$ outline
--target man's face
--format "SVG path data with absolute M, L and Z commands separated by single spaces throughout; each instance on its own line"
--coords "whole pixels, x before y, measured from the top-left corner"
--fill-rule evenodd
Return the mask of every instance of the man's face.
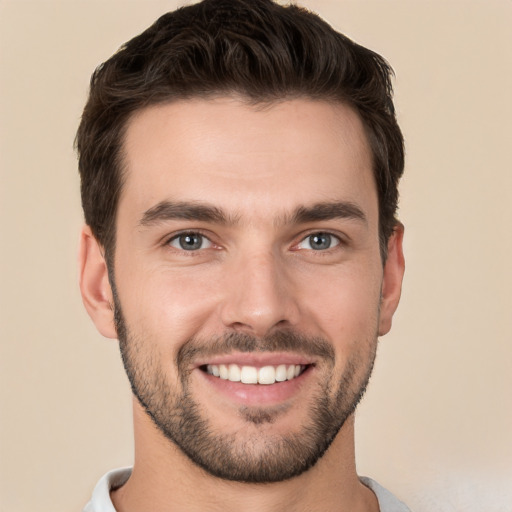
M 321 457 L 359 401 L 371 372 L 378 335 L 386 333 L 396 303 L 382 307 L 381 291 L 386 289 L 386 270 L 380 258 L 378 228 L 378 202 L 371 166 L 371 156 L 359 117 L 347 106 L 296 99 L 257 109 L 230 97 L 213 100 L 188 100 L 141 110 L 129 123 L 125 140 L 126 178 L 118 208 L 116 250 L 114 264 L 115 296 L 121 352 L 135 394 L 162 433 L 207 471 L 223 478 L 245 481 L 278 481 L 304 472 Z

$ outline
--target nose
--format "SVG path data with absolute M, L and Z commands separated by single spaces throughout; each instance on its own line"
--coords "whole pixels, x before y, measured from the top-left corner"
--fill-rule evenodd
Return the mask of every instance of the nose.
M 283 261 L 270 252 L 265 254 L 254 254 L 246 257 L 240 256 L 229 267 L 228 274 L 225 278 L 225 292 L 221 309 L 221 320 L 225 327 L 250 334 L 257 337 L 263 337 L 274 329 L 295 326 L 300 318 L 297 292 L 292 281 L 289 270 Z

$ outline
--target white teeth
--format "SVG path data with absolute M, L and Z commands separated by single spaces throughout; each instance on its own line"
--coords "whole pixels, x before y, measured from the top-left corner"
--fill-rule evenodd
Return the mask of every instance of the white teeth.
M 271 384 L 275 383 L 276 379 L 276 371 L 274 367 L 272 366 L 266 366 L 261 368 L 260 367 L 258 374 L 258 383 L 261 384 Z
M 215 365 L 207 365 L 207 373 L 208 373 L 217 377 L 219 377 L 220 373 L 219 372 L 219 366 Z
M 222 364 L 220 365 L 207 365 L 206 369 L 208 374 L 227 380 L 234 382 L 241 382 L 245 384 L 262 384 L 267 385 L 294 379 L 300 375 L 303 367 L 300 365 L 290 365 L 266 366 L 259 368 L 251 366 L 239 366 L 235 364 L 226 365 Z
M 227 380 L 229 376 L 229 371 L 227 366 L 225 365 L 219 365 L 219 375 L 221 379 Z
M 241 372 L 239 366 L 235 364 L 230 364 L 229 367 L 228 380 L 232 381 L 233 382 L 239 382 L 241 379 Z
M 275 380 L 279 382 L 284 382 L 287 378 L 287 368 L 285 364 L 277 366 L 275 374 Z
M 258 369 L 254 367 L 248 366 L 243 366 L 241 370 L 241 382 L 247 384 L 254 384 L 258 383 Z

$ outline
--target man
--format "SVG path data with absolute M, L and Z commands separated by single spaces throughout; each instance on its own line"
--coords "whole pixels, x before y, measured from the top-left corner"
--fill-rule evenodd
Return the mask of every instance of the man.
M 399 299 L 404 268 L 402 249 L 403 226 L 395 219 L 398 181 L 403 171 L 403 143 L 391 100 L 390 69 L 381 57 L 341 36 L 315 15 L 294 6 L 282 7 L 269 0 L 208 0 L 165 15 L 96 70 L 77 137 L 85 219 L 80 252 L 80 285 L 85 307 L 103 336 L 117 338 L 134 397 L 135 462 L 133 468 L 110 472 L 99 483 L 85 511 L 202 511 L 206 510 L 405 511 L 406 507 L 374 481 L 357 477 L 354 456 L 354 412 L 370 377 L 379 336 L 388 333 Z

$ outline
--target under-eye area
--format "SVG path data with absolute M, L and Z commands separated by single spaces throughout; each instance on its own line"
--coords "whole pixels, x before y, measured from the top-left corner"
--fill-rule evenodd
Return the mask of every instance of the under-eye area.
M 293 364 L 269 365 L 261 367 L 249 366 L 246 365 L 242 366 L 235 364 L 227 364 L 211 365 L 209 364 L 201 366 L 201 370 L 215 377 L 233 382 L 240 382 L 244 384 L 257 384 L 268 385 L 292 380 L 298 378 L 313 365 L 299 365 Z

